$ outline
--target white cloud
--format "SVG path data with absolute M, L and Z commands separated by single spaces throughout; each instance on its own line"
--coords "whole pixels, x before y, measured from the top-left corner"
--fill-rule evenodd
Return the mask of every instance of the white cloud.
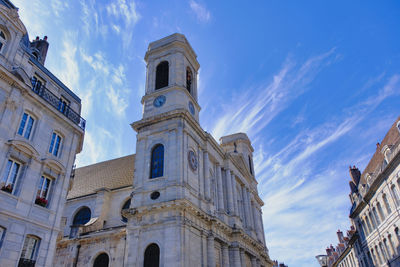
M 207 22 L 210 20 L 211 16 L 210 12 L 204 6 L 193 0 L 191 0 L 189 4 L 190 4 L 190 7 L 195 14 L 196 14 L 197 18 L 200 22 Z
M 75 92 L 79 92 L 79 78 L 80 72 L 76 55 L 78 50 L 77 47 L 77 37 L 75 33 L 71 32 L 67 32 L 64 36 L 63 41 L 63 49 L 61 55 L 63 62 L 61 69 L 58 71 L 60 79 L 69 87 L 72 88 Z
M 217 120 L 212 131 L 213 135 L 218 139 L 224 135 L 239 132 L 247 132 L 252 136 L 256 134 L 268 125 L 271 120 L 287 107 L 290 102 L 305 91 L 308 84 L 312 81 L 327 59 L 333 54 L 333 50 L 309 59 L 297 69 L 296 64 L 290 60 L 286 60 L 279 72 L 275 75 L 270 83 L 260 88 L 254 88 L 247 90 L 253 94 L 248 93 L 233 104 L 229 106 L 222 117 Z
M 126 0 L 116 0 L 110 4 L 106 7 L 107 13 L 109 16 L 113 17 L 118 20 L 122 20 L 124 26 L 122 30 L 120 26 L 117 28 L 113 27 L 113 30 L 121 34 L 122 42 L 124 49 L 128 49 L 133 38 L 133 29 L 135 25 L 139 20 L 141 16 L 137 11 L 135 2 L 131 1 L 127 2 Z

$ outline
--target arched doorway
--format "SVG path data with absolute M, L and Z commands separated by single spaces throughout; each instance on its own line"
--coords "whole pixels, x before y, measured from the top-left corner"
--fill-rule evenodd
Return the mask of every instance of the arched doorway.
M 109 265 L 109 257 L 106 253 L 102 253 L 98 255 L 95 260 L 93 264 L 93 267 L 108 267 Z
M 144 267 L 159 267 L 160 250 L 158 245 L 154 243 L 152 244 L 150 244 L 146 249 L 144 255 Z

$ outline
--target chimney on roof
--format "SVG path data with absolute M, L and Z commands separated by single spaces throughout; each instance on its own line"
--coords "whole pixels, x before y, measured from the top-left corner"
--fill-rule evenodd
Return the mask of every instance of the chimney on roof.
M 376 145 L 376 148 L 379 149 L 380 148 L 380 144 L 379 141 Z
M 357 188 L 353 181 L 349 181 L 349 185 L 351 190 L 351 193 L 353 193 L 357 192 Z
M 358 186 L 360 180 L 361 174 L 361 173 L 358 168 L 355 168 L 357 167 L 353 165 L 353 167 L 350 166 L 349 168 L 349 172 L 353 182 L 356 187 Z
M 30 43 L 30 47 L 32 51 L 33 56 L 42 64 L 44 65 L 49 45 L 49 44 L 47 41 L 47 36 L 44 36 L 44 39 L 40 39 L 38 35 L 35 40 Z
M 344 243 L 344 236 L 342 231 L 338 230 L 337 233 L 338 238 L 339 242 L 340 243 Z

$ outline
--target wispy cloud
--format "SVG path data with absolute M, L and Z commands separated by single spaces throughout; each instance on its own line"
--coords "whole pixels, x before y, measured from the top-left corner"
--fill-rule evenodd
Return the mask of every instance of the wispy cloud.
M 141 17 L 137 9 L 136 5 L 134 1 L 119 0 L 115 0 L 115 1 L 111 3 L 106 7 L 107 13 L 110 17 L 112 17 L 118 21 L 122 22 L 123 28 L 122 30 L 120 26 L 115 27 L 116 24 L 114 24 L 113 29 L 117 34 L 121 34 L 122 41 L 124 49 L 128 49 L 130 45 L 133 38 L 133 29 L 135 25 Z
M 197 18 L 200 22 L 207 22 L 211 19 L 211 15 L 210 13 L 205 6 L 193 0 L 189 1 L 190 7 L 195 14 Z
M 333 48 L 331 51 L 311 58 L 297 68 L 294 61 L 287 59 L 278 73 L 273 77 L 272 81 L 268 84 L 259 88 L 252 88 L 251 92 L 238 99 L 236 104 L 231 105 L 225 111 L 225 115 L 218 119 L 212 131 L 213 134 L 217 139 L 223 135 L 239 132 L 246 132 L 253 136 L 261 130 L 276 116 L 283 110 L 284 110 L 291 101 L 307 90 L 307 85 L 311 82 L 323 65 L 329 63 L 328 58 L 334 53 Z M 238 105 L 242 108 L 237 109 Z

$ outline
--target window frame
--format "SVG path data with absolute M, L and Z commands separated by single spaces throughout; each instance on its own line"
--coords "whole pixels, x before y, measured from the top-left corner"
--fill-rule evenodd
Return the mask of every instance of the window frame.
M 158 63 L 155 69 L 155 90 L 158 90 L 169 86 L 169 63 L 167 60 L 163 60 Z M 161 68 L 165 66 L 166 64 L 166 69 L 163 69 Z
M 61 154 L 61 150 L 63 142 L 63 136 L 57 132 L 55 131 L 53 131 L 51 136 L 49 149 L 48 150 L 49 153 L 56 157 L 59 157 Z M 54 140 L 55 142 L 57 137 L 59 137 L 58 147 L 57 144 L 56 146 L 54 142 Z M 57 150 L 55 150 L 55 147 L 57 146 Z
M 1 27 L 0 30 L 0 54 L 3 54 L 6 46 L 8 42 L 7 34 Z M 4 37 L 1 36 L 1 34 L 2 32 Z
M 72 222 L 71 224 L 72 226 L 76 226 L 83 225 L 90 221 L 92 217 L 92 213 L 90 208 L 87 206 L 82 206 L 80 207 L 79 207 L 72 218 Z M 75 223 L 76 217 L 81 211 L 86 210 L 86 209 L 89 210 L 90 214 L 89 220 L 88 220 L 84 223 L 79 224 Z
M 21 118 L 17 132 L 17 134 L 24 138 L 28 140 L 30 140 L 33 135 L 34 129 L 35 127 L 36 117 L 34 116 L 30 113 L 26 111 L 25 110 Z M 32 119 L 32 125 L 31 123 L 28 135 L 29 136 L 26 136 L 29 126 L 29 124 Z M 24 117 L 26 117 L 25 119 L 24 121 Z
M 31 79 L 32 89 L 34 92 L 39 93 L 42 88 L 45 87 L 45 80 L 38 75 L 36 74 L 34 74 Z
M 2 246 L 5 236 L 7 229 L 6 227 L 0 225 L 0 248 L 1 250 Z
M 38 254 L 40 247 L 41 238 L 37 236 L 28 234 L 28 235 L 25 236 L 23 247 L 22 247 L 19 259 L 19 262 L 21 262 L 21 260 L 33 261 L 33 264 L 35 264 Z M 30 245 L 28 243 L 27 245 L 27 240 L 35 240 L 35 242 L 33 246 L 33 250 L 32 248 L 28 248 L 26 247 Z M 27 256 L 27 250 L 29 253 L 30 254 L 29 258 L 26 258 L 22 256 Z M 33 251 L 28 251 L 30 250 L 32 250 Z
M 150 155 L 150 173 L 149 177 L 150 179 L 159 178 L 164 176 L 165 148 L 165 147 L 162 143 L 158 143 L 152 147 Z M 153 157 L 158 156 L 154 153 L 156 153 L 156 149 L 160 147 L 161 149 L 162 147 L 162 158 L 156 159 Z M 161 167 L 159 166 L 160 164 L 161 166 Z
M 49 203 L 50 197 L 51 192 L 54 181 L 54 179 L 49 177 L 49 176 L 43 174 L 39 179 L 39 183 L 37 187 L 36 193 L 35 204 L 36 204 L 43 207 L 48 207 Z M 47 187 L 46 195 L 44 197 L 43 194 L 45 185 L 45 181 L 49 181 Z
M 3 172 L 3 175 L 0 182 L 0 190 L 11 194 L 14 195 L 16 191 L 16 185 L 18 181 L 21 171 L 23 164 L 20 162 L 11 158 L 9 158 L 5 166 L 5 168 Z M 17 170 L 15 171 L 14 178 L 11 178 L 11 174 L 13 173 L 14 167 L 14 166 L 18 166 Z M 9 183 L 10 179 L 13 179 L 13 183 Z M 11 184 L 11 192 L 9 188 L 7 188 L 7 187 Z M 10 163 L 11 165 L 8 164 Z

